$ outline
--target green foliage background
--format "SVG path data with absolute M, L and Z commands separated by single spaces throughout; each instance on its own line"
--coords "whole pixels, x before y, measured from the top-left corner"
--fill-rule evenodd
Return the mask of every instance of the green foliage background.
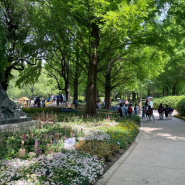
M 176 108 L 177 106 L 177 111 L 179 112 L 181 116 L 185 116 L 185 97 L 184 97 L 177 103 Z
M 156 98 L 153 100 L 154 108 L 157 109 L 158 109 L 158 108 L 161 102 L 163 105 L 167 105 L 166 104 L 170 107 L 174 109 L 177 109 L 177 103 L 183 98 L 185 98 L 185 96 L 183 95 L 181 96 L 170 96 L 158 98 Z

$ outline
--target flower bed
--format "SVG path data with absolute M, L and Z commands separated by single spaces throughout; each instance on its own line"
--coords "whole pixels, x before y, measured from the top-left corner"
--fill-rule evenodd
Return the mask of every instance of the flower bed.
M 177 114 L 173 116 L 180 119 L 181 119 L 185 121 L 185 116 L 181 116 L 180 114 Z
M 80 184 L 88 185 L 90 184 L 94 184 L 97 179 L 97 177 L 103 173 L 104 166 L 103 162 L 98 160 L 97 156 L 91 156 L 88 154 L 81 153 L 74 151 L 63 153 L 59 152 L 46 156 L 43 155 L 38 157 L 31 160 L 26 160 L 14 159 L 1 163 L 0 185 L 7 184 L 15 185 L 18 184 L 23 185 L 28 185 L 32 184 L 36 185 L 53 184 L 61 184 L 65 185 Z
M 62 112 L 62 116 L 63 122 L 57 122 L 58 118 L 52 113 L 43 114 L 34 114 L 36 120 L 37 118 L 40 122 L 37 126 L 26 132 L 6 132 L 0 135 L 0 157 L 2 165 L 0 161 L 0 184 L 4 185 L 9 184 L 34 184 L 38 185 L 45 184 L 82 184 L 86 185 L 94 184 L 97 179 L 97 177 L 103 173 L 104 166 L 104 162 L 111 160 L 113 155 L 121 148 L 126 148 L 134 139 L 138 132 L 138 127 L 133 120 L 121 120 L 121 123 L 115 121 L 114 117 L 109 116 L 96 118 L 86 118 L 69 114 L 67 118 Z M 68 151 L 63 148 L 65 139 L 76 136 L 74 137 L 83 137 L 84 141 L 78 141 L 75 146 L 74 151 Z M 52 118 L 52 122 L 48 123 Z M 61 116 L 58 113 L 57 116 Z

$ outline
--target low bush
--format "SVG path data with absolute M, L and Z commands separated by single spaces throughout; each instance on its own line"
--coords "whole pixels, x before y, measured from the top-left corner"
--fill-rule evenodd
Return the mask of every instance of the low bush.
M 110 161 L 111 159 L 113 154 L 119 150 L 119 147 L 117 143 L 117 145 L 108 143 L 104 141 L 102 142 L 95 140 L 93 141 L 81 141 L 77 144 L 75 145 L 76 149 L 83 152 L 88 153 L 92 155 L 96 155 L 99 159 L 102 159 L 106 161 Z
M 185 116 L 185 97 L 183 98 L 178 102 L 176 107 L 177 109 L 177 110 L 181 116 Z
M 40 113 L 44 111 L 45 112 L 61 112 L 61 108 L 46 107 L 44 108 L 32 107 L 30 108 L 22 108 L 22 111 L 26 113 Z
M 167 105 L 166 104 L 170 107 L 171 107 L 176 110 L 177 108 L 176 106 L 179 101 L 183 98 L 185 97 L 185 96 L 170 96 L 166 97 L 156 98 L 153 100 L 154 108 L 154 109 L 158 109 L 158 108 L 161 102 L 163 105 Z

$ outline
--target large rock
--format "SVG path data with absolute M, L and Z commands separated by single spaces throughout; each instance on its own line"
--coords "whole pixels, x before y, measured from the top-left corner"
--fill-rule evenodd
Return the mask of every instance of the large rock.
M 15 103 L 9 99 L 7 94 L 6 91 L 3 90 L 1 84 L 0 85 L 0 119 L 1 119 L 15 118 L 26 117 L 26 114 L 20 109 L 19 105 Z

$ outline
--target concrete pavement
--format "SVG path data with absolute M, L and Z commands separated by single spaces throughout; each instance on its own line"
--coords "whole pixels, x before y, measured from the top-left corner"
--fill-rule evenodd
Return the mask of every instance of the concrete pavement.
M 113 172 L 103 184 L 108 185 L 144 185 L 148 184 L 153 185 L 185 185 L 185 121 L 175 118 L 171 120 L 158 120 L 158 114 L 155 114 L 156 122 L 149 122 L 145 120 L 143 122 L 143 127 L 141 128 L 143 132 L 139 141 L 135 147 L 132 151 L 121 163 L 118 168 Z

